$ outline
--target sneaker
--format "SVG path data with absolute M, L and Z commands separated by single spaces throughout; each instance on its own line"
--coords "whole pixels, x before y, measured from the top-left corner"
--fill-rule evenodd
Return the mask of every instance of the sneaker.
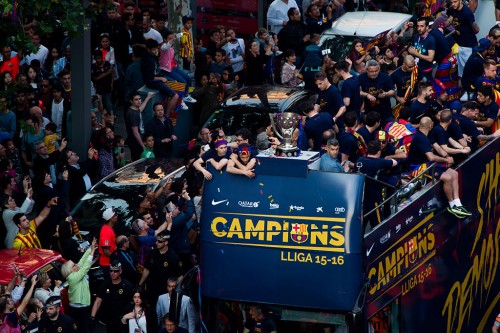
M 433 203 L 434 204 L 427 205 L 421 210 L 422 214 L 428 214 L 437 210 L 440 207 L 437 204 Z
M 462 206 L 457 206 L 453 205 L 452 207 L 448 206 L 447 208 L 448 212 L 449 212 L 460 218 L 473 215 L 469 212 Z
M 189 103 L 195 103 L 198 101 L 191 96 L 192 95 L 186 94 L 183 99 L 184 102 Z
M 188 110 L 189 108 L 184 101 L 183 99 L 181 102 L 181 109 L 184 110 Z
M 455 209 L 460 211 L 462 215 L 467 216 L 472 216 L 472 213 L 467 210 L 464 206 L 456 206 Z

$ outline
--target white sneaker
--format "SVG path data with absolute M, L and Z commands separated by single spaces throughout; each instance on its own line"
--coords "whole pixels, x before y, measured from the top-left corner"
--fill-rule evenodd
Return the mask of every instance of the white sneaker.
M 197 101 L 197 100 L 193 98 L 190 94 L 186 94 L 183 99 L 184 102 L 189 103 L 196 103 Z
M 184 101 L 183 99 L 181 102 L 181 109 L 184 110 L 188 110 L 189 108 L 185 102 Z

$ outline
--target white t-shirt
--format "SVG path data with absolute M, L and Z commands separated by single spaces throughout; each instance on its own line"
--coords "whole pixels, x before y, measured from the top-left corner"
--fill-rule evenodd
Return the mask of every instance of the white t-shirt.
M 30 65 L 32 60 L 35 59 L 39 60 L 42 68 L 44 68 L 44 65 L 48 55 L 49 51 L 46 47 L 40 44 L 37 53 L 32 53 L 27 56 L 26 57 L 26 62 L 29 66 Z
M 147 33 L 143 33 L 143 35 L 146 40 L 148 39 L 152 39 L 156 40 L 159 44 L 163 43 L 163 39 L 160 33 L 156 30 L 152 28 Z
M 64 109 L 64 99 L 62 99 L 60 103 L 55 103 L 57 102 L 53 101 L 51 113 L 52 114 L 51 118 L 53 122 L 57 125 L 56 133 L 59 137 L 62 133 L 62 124 Z
M 229 42 L 225 44 L 222 48 L 226 51 L 226 53 L 230 60 L 230 62 L 234 72 L 238 72 L 243 70 L 244 64 L 244 59 L 242 55 L 245 51 L 245 45 L 242 39 L 238 38 L 236 43 Z
M 267 20 L 271 31 L 277 34 L 283 27 L 283 21 L 288 21 L 289 19 L 287 13 L 290 8 L 299 8 L 295 0 L 288 0 L 288 3 L 286 3 L 282 0 L 274 0 L 270 5 L 268 9 L 267 16 Z

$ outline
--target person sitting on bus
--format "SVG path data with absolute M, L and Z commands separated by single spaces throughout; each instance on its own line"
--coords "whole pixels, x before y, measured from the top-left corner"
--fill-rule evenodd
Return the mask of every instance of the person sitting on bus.
M 217 170 L 221 170 L 225 166 L 226 166 L 230 155 L 228 153 L 227 144 L 227 140 L 224 138 L 219 138 L 210 142 L 211 149 L 205 153 L 193 163 L 193 167 L 204 175 L 205 179 L 209 180 L 212 179 L 212 174 L 201 165 L 211 163 L 213 167 Z
M 322 155 L 320 159 L 320 163 L 319 170 L 324 171 L 336 172 L 341 173 L 349 171 L 348 164 L 346 163 L 341 164 L 338 158 L 340 147 L 338 140 L 334 138 L 328 139 L 325 149 L 326 148 L 327 153 Z
M 442 151 L 443 157 L 433 153 L 430 139 L 428 136 L 432 128 L 433 124 L 432 120 L 428 117 L 423 117 L 420 121 L 419 128 L 415 134 L 411 146 L 408 157 L 409 171 L 412 172 L 418 171 L 424 165 L 429 162 L 436 162 L 441 164 L 436 165 L 435 171 L 437 172 L 439 179 L 443 181 L 443 190 L 448 200 L 449 204 L 448 211 L 458 217 L 461 218 L 472 215 L 462 204 L 459 197 L 459 191 L 458 174 L 456 170 L 446 167 L 454 162 L 453 158 Z
M 438 125 L 434 126 L 429 134 L 434 150 L 438 152 L 441 155 L 451 155 L 461 160 L 465 159 L 472 150 L 467 145 L 463 146 L 462 144 L 450 137 L 450 126 L 452 123 L 452 112 L 448 109 L 444 109 L 446 110 L 441 111 L 439 117 L 440 121 Z M 457 125 L 454 122 L 453 125 Z M 459 141 L 465 141 L 464 139 Z M 463 132 L 461 135 L 463 136 Z M 467 144 L 466 142 L 463 143 Z
M 231 155 L 230 159 L 227 164 L 226 171 L 233 174 L 245 175 L 249 178 L 255 178 L 254 166 L 255 168 L 256 159 L 251 157 L 251 150 L 249 146 L 240 146 L 238 149 L 238 155 L 234 154 Z
M 364 213 L 369 212 L 378 206 L 383 200 L 382 192 L 384 187 L 377 179 L 394 187 L 396 187 L 399 183 L 399 177 L 391 173 L 385 173 L 383 172 L 397 166 L 398 162 L 393 159 L 386 159 L 381 157 L 382 144 L 378 141 L 374 140 L 368 143 L 367 148 L 367 157 L 360 157 L 357 162 L 360 172 L 370 177 L 371 178 L 367 178 L 367 184 L 365 192 L 364 205 Z M 377 210 L 377 211 L 367 216 L 364 228 L 369 220 L 371 228 L 373 228 L 383 220 L 382 212 Z

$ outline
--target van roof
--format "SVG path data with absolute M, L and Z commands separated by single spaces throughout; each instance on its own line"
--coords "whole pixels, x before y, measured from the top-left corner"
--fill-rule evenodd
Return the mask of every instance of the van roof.
M 372 37 L 382 32 L 390 29 L 399 28 L 402 24 L 410 19 L 412 15 L 387 12 L 373 12 L 369 11 L 363 12 L 348 12 L 341 16 L 340 18 L 333 22 L 332 27 L 326 30 L 322 35 L 340 35 L 366 37 Z
M 8 284 L 14 275 L 14 269 L 13 271 L 14 263 L 20 272 L 24 271 L 28 277 L 46 265 L 54 261 L 63 260 L 61 254 L 51 250 L 27 248 L 20 251 L 17 249 L 11 248 L 13 249 L 6 249 L 0 250 L 0 284 Z

